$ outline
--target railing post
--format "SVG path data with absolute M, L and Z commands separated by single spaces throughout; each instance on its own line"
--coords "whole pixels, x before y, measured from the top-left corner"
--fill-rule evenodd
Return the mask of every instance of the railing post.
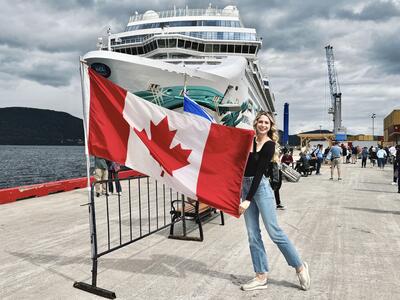
M 89 207 L 89 220 L 90 226 L 91 248 L 92 270 L 92 285 L 95 286 L 97 285 L 97 245 L 96 224 L 95 210 L 94 193 L 94 184 L 92 184 L 91 189 L 91 201 Z
M 95 208 L 94 195 L 94 188 L 95 184 L 94 183 L 91 185 L 90 198 L 90 202 L 88 207 L 89 211 L 90 236 L 91 246 L 92 271 L 92 283 L 88 284 L 84 282 L 74 282 L 73 287 L 80 289 L 84 291 L 92 293 L 105 298 L 112 299 L 117 298 L 114 292 L 97 287 L 97 277 L 98 255 L 97 243 L 96 224 Z
M 182 219 L 183 225 L 182 223 L 183 227 L 183 236 L 186 237 L 187 233 L 186 227 L 186 223 L 185 208 L 185 197 L 182 193 L 181 197 L 182 201 Z

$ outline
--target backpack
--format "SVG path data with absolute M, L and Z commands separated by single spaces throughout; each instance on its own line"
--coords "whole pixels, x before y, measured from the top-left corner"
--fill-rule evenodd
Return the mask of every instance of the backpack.
M 276 162 L 270 162 L 269 175 L 270 184 L 271 188 L 275 191 L 279 189 L 281 185 L 280 174 L 280 167 L 278 163 Z

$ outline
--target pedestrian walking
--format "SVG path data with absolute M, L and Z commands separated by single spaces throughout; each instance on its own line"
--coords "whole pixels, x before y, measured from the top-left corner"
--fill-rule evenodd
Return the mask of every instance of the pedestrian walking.
M 95 173 L 94 175 L 96 183 L 98 181 L 104 181 L 108 179 L 108 169 L 107 164 L 105 159 L 97 157 L 95 157 Z M 96 195 L 98 198 L 101 194 L 105 194 L 108 195 L 107 190 L 106 182 L 99 184 L 95 184 Z
M 400 193 L 400 148 L 398 145 L 396 153 L 396 158 L 395 160 L 398 167 L 397 170 L 398 171 L 397 174 L 398 189 L 398 193 Z
M 260 214 L 265 227 L 271 239 L 278 247 L 285 258 L 289 266 L 295 268 L 302 289 L 307 291 L 310 287 L 310 277 L 307 263 L 301 260 L 297 251 L 277 222 L 274 196 L 269 181 L 264 174 L 267 174 L 272 161 L 278 161 L 279 158 L 275 149 L 277 145 L 278 138 L 278 134 L 274 120 L 272 116 L 265 112 L 259 112 L 253 122 L 253 126 L 256 132 L 253 148 L 249 155 L 245 170 L 242 187 L 242 202 L 239 207 L 239 213 L 244 215 L 248 236 L 250 250 L 254 271 L 256 273 L 255 278 L 242 285 L 241 289 L 247 291 L 267 288 L 267 274 L 269 270 L 266 253 L 262 239 L 259 221 Z

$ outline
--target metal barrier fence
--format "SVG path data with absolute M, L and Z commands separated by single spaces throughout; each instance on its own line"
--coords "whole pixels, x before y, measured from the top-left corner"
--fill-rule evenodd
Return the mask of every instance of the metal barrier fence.
M 111 195 L 109 185 L 114 183 L 115 180 L 100 181 L 91 185 L 91 200 L 88 204 L 89 212 L 90 233 L 92 268 L 92 279 L 91 284 L 80 282 L 75 282 L 74 287 L 106 298 L 113 299 L 116 297 L 115 293 L 98 287 L 97 280 L 98 259 L 103 256 L 146 237 L 152 234 L 168 227 L 172 224 L 170 212 L 171 203 L 176 200 L 184 199 L 184 196 L 161 184 L 156 181 L 151 181 L 149 177 L 145 176 L 130 178 L 120 180 L 123 190 L 122 194 Z M 106 185 L 106 194 L 99 198 L 95 196 L 95 186 L 98 184 Z M 174 220 L 175 223 L 181 221 L 181 218 Z M 97 216 L 101 213 L 102 217 Z
M 111 195 L 109 185 L 114 183 L 115 179 L 92 183 L 91 190 L 90 203 L 88 203 L 89 213 L 92 271 L 92 277 L 91 284 L 83 282 L 75 282 L 73 287 L 107 298 L 112 299 L 116 298 L 115 293 L 97 286 L 98 264 L 99 258 L 105 255 L 169 227 L 170 227 L 170 238 L 203 241 L 203 233 L 199 216 L 193 217 L 192 213 L 186 213 L 189 207 L 184 206 L 193 203 L 186 200 L 185 196 L 146 176 L 139 176 L 119 180 L 123 189 L 122 194 L 118 193 Z M 198 225 L 200 238 L 187 236 L 186 221 L 189 215 Z M 101 197 L 95 197 L 95 186 L 101 184 L 106 185 L 105 189 L 106 193 Z M 174 225 L 182 220 L 182 235 L 174 235 L 173 231 Z M 198 213 L 198 201 L 195 208 Z M 221 221 L 223 225 L 223 216 L 221 212 Z

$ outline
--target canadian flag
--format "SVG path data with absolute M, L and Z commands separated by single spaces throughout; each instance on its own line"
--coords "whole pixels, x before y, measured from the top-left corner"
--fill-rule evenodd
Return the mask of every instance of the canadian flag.
M 196 115 L 187 115 L 160 107 L 128 92 L 112 82 L 99 75 L 85 64 L 81 64 L 85 127 L 89 154 L 107 159 L 124 165 L 160 181 L 189 197 L 200 201 L 234 216 L 239 217 L 238 211 L 242 178 L 254 134 L 251 130 L 239 129 L 216 124 Z

